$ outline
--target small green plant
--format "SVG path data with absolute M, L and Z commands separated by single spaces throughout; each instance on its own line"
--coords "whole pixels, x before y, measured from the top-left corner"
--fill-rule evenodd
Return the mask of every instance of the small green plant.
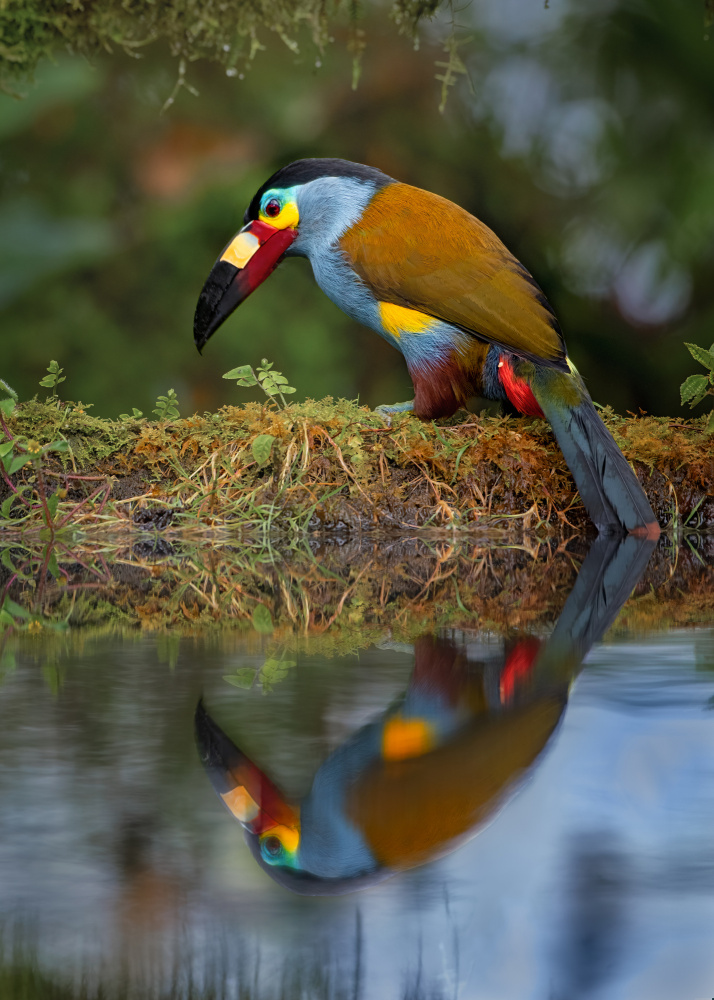
M 0 399 L 0 412 L 3 418 L 9 417 L 14 411 L 17 401 L 17 394 L 7 382 L 0 378 L 0 389 L 6 394 L 6 398 Z
M 681 384 L 680 391 L 682 404 L 688 403 L 692 408 L 697 405 L 708 395 L 714 396 L 714 344 L 708 350 L 695 344 L 685 343 L 692 356 L 707 369 L 707 374 L 698 374 L 690 376 Z M 706 433 L 714 433 L 714 410 L 711 411 L 706 427 Z
M 118 416 L 120 420 L 127 420 L 132 419 L 136 420 L 143 417 L 143 412 L 135 407 L 132 407 L 132 410 L 131 414 L 127 413 L 122 413 Z M 166 397 L 159 397 L 159 400 L 157 400 L 157 406 L 159 405 L 159 401 L 168 398 Z M 174 392 L 171 389 L 170 392 Z
M 49 399 L 57 399 L 57 394 L 56 390 L 59 385 L 66 380 L 62 373 L 64 369 L 60 367 L 57 361 L 52 360 L 47 369 L 48 374 L 40 380 L 40 386 L 54 390 Z
M 180 414 L 177 395 L 174 389 L 170 388 L 165 395 L 161 395 L 157 398 L 155 407 L 152 412 L 156 415 L 159 420 L 173 420 L 178 418 Z
M 278 403 L 278 397 L 284 410 L 287 406 L 285 395 L 294 393 L 296 389 L 288 385 L 288 379 L 280 372 L 273 370 L 273 363 L 263 358 L 256 372 L 251 365 L 244 365 L 233 369 L 223 375 L 224 379 L 234 380 L 239 387 L 251 387 L 257 385 L 262 389 L 271 401 Z

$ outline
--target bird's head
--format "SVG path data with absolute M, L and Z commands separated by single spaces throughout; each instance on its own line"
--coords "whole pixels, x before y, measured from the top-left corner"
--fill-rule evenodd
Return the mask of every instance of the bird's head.
M 316 252 L 325 251 L 352 225 L 359 219 L 377 190 L 394 180 L 375 168 L 339 159 L 305 159 L 296 161 L 274 173 L 254 195 L 245 213 L 243 227 L 227 245 L 211 271 L 199 297 L 194 320 L 194 339 L 199 352 L 211 336 L 240 303 L 266 279 L 285 256 L 312 257 Z

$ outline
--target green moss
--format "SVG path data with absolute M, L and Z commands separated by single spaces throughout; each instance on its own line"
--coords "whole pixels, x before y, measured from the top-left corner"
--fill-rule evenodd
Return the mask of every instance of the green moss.
M 456 528 L 553 532 L 564 529 L 592 529 L 559 448 L 545 421 L 472 415 L 462 411 L 449 421 L 425 423 L 409 415 L 395 415 L 389 425 L 378 414 L 352 402 L 327 398 L 278 409 L 254 403 L 172 421 L 106 420 L 92 417 L 80 404 L 32 401 L 19 406 L 9 421 L 9 433 L 34 447 L 65 438 L 70 450 L 46 457 L 46 480 L 68 491 L 58 498 L 57 523 L 75 511 L 66 527 L 90 530 L 111 520 L 120 526 L 132 517 L 162 529 L 170 523 L 186 531 L 225 528 L 298 535 L 306 529 L 399 530 Z M 635 468 L 662 526 L 714 527 L 714 442 L 705 430 L 705 418 L 683 421 L 652 417 L 622 418 L 605 409 L 603 416 L 623 451 Z M 46 522 L 39 502 L 19 527 L 12 522 L 25 510 L 17 502 L 0 523 L 0 529 L 37 530 Z M 33 466 L 28 464 L 14 476 L 16 488 L 40 489 Z M 100 500 L 87 501 L 99 484 L 105 483 Z M 9 487 L 0 484 L 0 499 L 9 496 Z
M 31 76 L 40 61 L 70 50 L 90 58 L 99 52 L 121 50 L 134 55 L 153 42 L 164 41 L 180 62 L 179 81 L 183 78 L 186 62 L 204 58 L 218 62 L 231 71 L 236 65 L 250 61 L 262 47 L 261 38 L 276 33 L 292 51 L 297 51 L 303 37 L 320 50 L 328 43 L 330 32 L 342 22 L 356 31 L 359 7 L 350 0 L 327 5 L 323 0 L 278 0 L 226 3 L 221 0 L 174 0 L 158 3 L 147 0 L 70 0 L 5 0 L 0 5 L 0 84 L 9 89 Z M 393 0 L 391 11 L 394 19 L 402 28 L 414 32 L 420 21 L 434 15 L 440 0 Z

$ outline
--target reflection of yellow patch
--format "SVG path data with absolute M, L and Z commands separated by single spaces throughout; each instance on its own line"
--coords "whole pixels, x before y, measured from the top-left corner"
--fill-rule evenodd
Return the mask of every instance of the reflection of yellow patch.
M 300 837 L 299 830 L 295 828 L 282 825 L 278 825 L 270 829 L 265 835 L 277 837 L 288 853 L 294 853 L 298 846 Z
M 430 751 L 434 744 L 432 728 L 429 723 L 422 719 L 405 719 L 401 716 L 395 716 L 385 724 L 382 741 L 382 753 L 385 760 L 402 760 L 420 756 Z
M 222 255 L 220 259 L 228 262 L 240 269 L 243 268 L 259 248 L 260 243 L 257 237 L 253 234 L 249 232 L 240 232 L 228 246 Z
M 288 202 L 283 207 L 278 215 L 273 217 L 260 213 L 260 220 L 279 229 L 285 229 L 290 227 L 297 228 L 299 221 L 299 214 L 296 203 Z
M 379 307 L 381 321 L 386 332 L 398 339 L 402 333 L 423 333 L 433 322 L 433 318 L 419 311 L 390 303 L 380 302 Z
M 235 817 L 242 823 L 250 822 L 258 813 L 259 807 L 243 786 L 238 786 L 228 792 L 222 794 L 221 797 Z

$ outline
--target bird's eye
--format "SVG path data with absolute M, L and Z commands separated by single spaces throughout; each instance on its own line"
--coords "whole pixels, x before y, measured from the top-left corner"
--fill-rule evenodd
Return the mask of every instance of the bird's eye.
M 279 857 L 283 850 L 283 846 L 279 838 L 275 836 L 269 836 L 264 839 L 261 845 L 264 853 L 270 857 L 275 858 Z
M 281 206 L 279 200 L 275 198 L 271 198 L 266 202 L 264 209 L 264 214 L 269 217 L 276 217 L 281 212 Z

